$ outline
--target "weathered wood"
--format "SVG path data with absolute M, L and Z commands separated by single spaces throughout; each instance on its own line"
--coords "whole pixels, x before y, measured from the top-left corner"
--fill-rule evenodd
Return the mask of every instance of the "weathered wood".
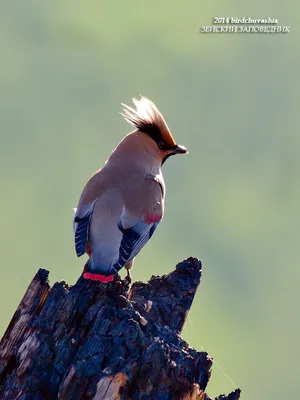
M 189 258 L 176 266 L 175 271 L 161 277 L 152 277 L 147 283 L 135 282 L 131 288 L 117 276 L 112 283 L 106 284 L 85 280 L 81 277 L 75 285 L 69 288 L 64 282 L 56 283 L 51 289 L 47 281 L 49 271 L 39 270 L 26 292 L 0 344 L 0 399 L 7 400 L 17 399 L 22 400 L 78 400 L 83 399 L 106 400 L 209 400 L 210 398 L 204 391 L 210 378 L 212 361 L 206 352 L 198 352 L 192 348 L 179 336 L 201 279 L 201 264 L 196 258 Z M 240 396 L 240 389 L 227 396 L 219 396 L 217 400 L 237 400 Z

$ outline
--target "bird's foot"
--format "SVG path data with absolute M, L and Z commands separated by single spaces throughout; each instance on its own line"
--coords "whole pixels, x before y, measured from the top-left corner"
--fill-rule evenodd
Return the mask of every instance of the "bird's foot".
M 132 281 L 130 271 L 131 270 L 127 269 L 127 274 L 125 278 L 124 279 L 125 283 L 129 286 L 130 285 Z

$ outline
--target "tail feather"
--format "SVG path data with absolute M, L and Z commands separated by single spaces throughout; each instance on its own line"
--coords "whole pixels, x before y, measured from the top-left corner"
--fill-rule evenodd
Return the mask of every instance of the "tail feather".
M 108 275 L 104 274 L 101 274 L 93 271 L 91 267 L 90 259 L 86 262 L 83 273 L 83 278 L 95 281 L 97 281 L 105 283 L 112 282 L 114 279 L 115 275 L 113 274 Z

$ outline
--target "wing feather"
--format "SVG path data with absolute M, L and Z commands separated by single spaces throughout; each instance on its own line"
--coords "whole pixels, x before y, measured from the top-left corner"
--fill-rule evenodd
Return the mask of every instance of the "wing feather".
M 88 211 L 85 210 L 86 213 L 81 217 L 80 216 L 80 210 L 82 215 L 82 208 L 77 208 L 76 213 L 74 219 L 74 228 L 75 244 L 75 248 L 77 256 L 79 257 L 85 254 L 87 248 L 89 228 L 95 202 L 93 203 L 87 207 Z
M 134 227 L 126 229 L 123 228 L 120 221 L 118 226 L 121 231 L 123 235 L 119 250 L 119 257 L 118 261 L 115 265 L 114 268 L 118 271 L 132 260 L 140 251 L 151 237 L 153 234 L 159 222 L 156 222 L 151 224 L 147 224 L 141 221 L 134 226 Z

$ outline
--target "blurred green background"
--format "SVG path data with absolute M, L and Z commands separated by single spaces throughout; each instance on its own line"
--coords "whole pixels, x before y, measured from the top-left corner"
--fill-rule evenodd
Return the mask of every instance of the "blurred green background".
M 92 173 L 102 166 L 112 149 L 131 128 L 119 115 L 121 101 L 131 105 L 131 97 L 142 94 L 153 100 L 163 113 L 177 141 L 187 146 L 190 156 L 171 158 L 164 166 L 167 194 L 165 218 L 152 240 L 138 257 L 133 272 L 133 280 L 147 280 L 153 274 L 161 274 L 172 270 L 176 263 L 189 256 L 198 256 L 204 263 L 203 279 L 182 336 L 194 347 L 207 350 L 221 368 L 243 391 L 243 400 L 297 398 L 299 391 L 299 279 L 299 204 L 300 200 L 299 117 L 299 3 L 289 1 L 243 2 L 235 0 L 224 2 L 174 1 L 103 1 L 54 0 L 50 2 L 9 0 L 1 3 L 0 22 L 0 120 L 1 236 L 0 331 L 2 335 L 32 277 L 40 266 L 51 270 L 50 281 L 63 280 L 73 284 L 80 275 L 85 259 L 75 257 L 72 228 L 73 212 L 84 184 Z M 213 16 L 256 17 L 279 18 L 279 25 L 292 25 L 290 34 L 199 34 L 201 25 L 210 25 Z M 230 391 L 236 387 L 215 364 L 207 391 L 212 395 Z

